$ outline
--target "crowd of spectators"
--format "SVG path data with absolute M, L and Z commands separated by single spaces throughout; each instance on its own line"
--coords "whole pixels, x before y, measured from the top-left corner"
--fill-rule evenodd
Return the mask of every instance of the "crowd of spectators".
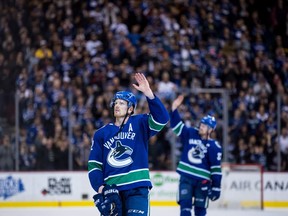
M 204 114 L 213 113 L 219 122 L 214 136 L 222 143 L 223 117 L 223 98 L 217 93 L 195 93 L 196 88 L 214 89 L 223 88 L 229 92 L 229 135 L 227 149 L 229 162 L 243 164 L 257 163 L 263 165 L 266 170 L 277 171 L 277 153 L 279 145 L 281 150 L 281 171 L 288 171 L 288 12 L 287 1 L 281 0 L 270 1 L 266 0 L 174 0 L 126 0 L 111 1 L 105 0 L 28 0 L 6 0 L 0 2 L 0 94 L 2 99 L 0 114 L 2 118 L 13 118 L 15 105 L 3 104 L 6 93 L 17 93 L 19 97 L 19 114 L 20 128 L 19 136 L 20 170 L 68 170 L 69 144 L 73 146 L 73 170 L 86 170 L 91 141 L 94 131 L 112 120 L 109 106 L 111 97 L 116 91 L 129 89 L 134 92 L 139 102 L 137 112 L 146 112 L 148 108 L 142 95 L 131 87 L 133 72 L 141 72 L 146 74 L 152 88 L 170 110 L 171 101 L 179 94 L 185 94 L 185 102 L 180 109 L 182 117 L 186 124 L 197 126 L 199 120 Z M 178 156 L 182 146 L 177 142 L 171 143 L 172 130 L 167 127 L 157 136 L 151 139 L 149 149 L 150 169 L 170 170 L 173 165 L 172 157 Z M 10 158 L 15 158 L 15 136 L 1 134 L 0 145 L 0 170 L 13 170 L 15 166 Z M 281 100 L 281 136 L 277 137 L 277 94 Z M 69 106 L 72 112 L 69 117 Z

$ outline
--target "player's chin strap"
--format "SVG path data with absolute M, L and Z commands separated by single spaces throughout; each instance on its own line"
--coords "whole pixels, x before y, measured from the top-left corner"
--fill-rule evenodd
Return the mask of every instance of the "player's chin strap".
M 209 126 L 207 133 L 206 140 L 208 141 L 209 138 L 211 133 L 209 133 L 210 128 Z
M 115 135 L 113 137 L 117 136 L 122 130 L 126 119 L 129 115 L 128 112 L 129 106 L 126 112 L 125 116 L 121 124 L 119 129 Z

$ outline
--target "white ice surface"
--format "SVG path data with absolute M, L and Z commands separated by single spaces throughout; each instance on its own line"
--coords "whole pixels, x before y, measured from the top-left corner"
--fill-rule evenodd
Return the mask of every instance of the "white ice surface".
M 0 208 L 0 216 L 99 216 L 97 209 L 93 207 L 70 207 L 64 208 L 58 207 L 60 208 Z M 262 210 L 234 210 L 212 209 L 208 209 L 207 216 L 288 216 L 288 209 L 282 210 L 276 209 L 266 210 L 260 211 Z M 179 216 L 179 209 L 176 207 L 151 207 L 151 216 Z

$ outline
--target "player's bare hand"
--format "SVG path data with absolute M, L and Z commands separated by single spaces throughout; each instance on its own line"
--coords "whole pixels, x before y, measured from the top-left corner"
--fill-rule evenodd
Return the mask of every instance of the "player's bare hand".
M 182 103 L 184 99 L 184 95 L 180 95 L 173 101 L 172 106 L 172 111 L 176 110 Z
M 144 75 L 145 74 L 140 73 L 136 73 L 135 76 L 135 80 L 137 81 L 138 85 L 134 84 L 133 85 L 137 90 L 143 92 L 148 98 L 153 99 L 154 97 L 154 95 L 151 89 L 148 81 Z

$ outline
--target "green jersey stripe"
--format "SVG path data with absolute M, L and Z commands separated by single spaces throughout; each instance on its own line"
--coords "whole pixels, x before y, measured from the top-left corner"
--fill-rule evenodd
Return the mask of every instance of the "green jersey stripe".
M 158 122 L 153 119 L 152 115 L 149 115 L 148 124 L 149 124 L 149 128 L 156 131 L 161 131 L 164 127 L 166 124 L 167 123 L 163 124 Z
M 102 170 L 102 164 L 96 161 L 88 161 L 88 171 L 94 170 L 95 169 Z
M 180 169 L 178 166 L 177 170 L 183 173 L 186 173 L 192 176 L 195 176 L 199 178 L 210 180 L 210 178 L 204 176 L 194 173 L 190 172 L 186 170 Z
M 136 170 L 132 172 L 124 173 L 118 175 L 108 176 L 108 177 L 104 179 L 106 183 L 111 185 L 112 184 L 122 185 L 125 184 L 130 184 L 134 182 L 141 181 L 146 181 L 150 179 L 149 172 L 149 170 L 147 169 L 139 169 L 141 170 Z
M 182 122 L 180 122 L 173 128 L 172 129 L 176 135 L 177 136 L 179 136 L 182 132 L 183 126 L 184 128 L 184 123 Z
M 193 166 L 189 166 L 188 164 L 182 163 L 180 162 L 177 168 L 178 169 L 184 171 L 189 174 L 204 178 L 205 179 L 210 179 L 210 174 L 211 176 L 210 172 L 207 171 Z
M 221 175 L 221 167 L 220 166 L 218 167 L 211 167 L 211 173 L 213 174 L 215 174 L 218 173 L 216 174 L 220 173 Z

